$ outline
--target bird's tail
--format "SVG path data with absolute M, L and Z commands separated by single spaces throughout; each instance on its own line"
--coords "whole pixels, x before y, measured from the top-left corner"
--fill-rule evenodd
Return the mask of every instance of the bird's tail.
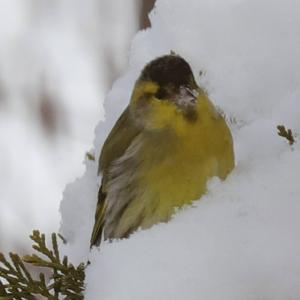
M 99 246 L 101 242 L 104 225 L 104 220 L 106 208 L 106 204 L 105 197 L 106 199 L 106 194 L 103 190 L 102 185 L 101 186 L 98 193 L 98 201 L 95 216 L 95 222 L 92 233 L 90 243 L 90 247 L 95 246 Z

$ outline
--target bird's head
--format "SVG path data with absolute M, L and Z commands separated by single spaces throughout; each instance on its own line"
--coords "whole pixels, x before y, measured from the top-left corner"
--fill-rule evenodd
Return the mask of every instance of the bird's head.
M 171 54 L 160 57 L 147 64 L 142 71 L 136 83 L 132 97 L 130 107 L 136 120 L 147 128 L 154 129 L 159 129 L 172 126 L 176 122 L 184 122 L 191 123 L 196 122 L 198 117 L 197 110 L 197 106 L 199 99 L 199 94 L 204 93 L 196 84 L 191 68 L 187 62 L 180 56 Z

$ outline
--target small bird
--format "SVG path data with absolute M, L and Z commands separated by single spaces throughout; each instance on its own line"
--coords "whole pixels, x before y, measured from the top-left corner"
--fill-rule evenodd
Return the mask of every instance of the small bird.
M 102 237 L 106 239 L 125 238 L 139 228 L 146 229 L 159 222 L 167 222 L 177 208 L 181 207 L 201 197 L 205 192 L 208 179 L 215 175 L 224 180 L 234 166 L 234 158 L 233 143 L 231 133 L 224 119 L 211 102 L 205 92 L 197 85 L 190 66 L 183 58 L 177 55 L 172 54 L 156 58 L 145 66 L 135 84 L 129 105 L 124 111 L 114 126 L 107 138 L 102 149 L 99 160 L 99 172 L 102 176 L 102 180 L 98 195 L 98 201 L 95 216 L 95 223 L 91 238 L 91 246 L 100 244 Z

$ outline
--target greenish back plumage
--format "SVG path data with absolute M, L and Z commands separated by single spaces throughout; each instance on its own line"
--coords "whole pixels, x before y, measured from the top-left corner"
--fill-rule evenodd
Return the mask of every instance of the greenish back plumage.
M 98 173 L 103 172 L 105 173 L 112 162 L 122 156 L 134 138 L 140 133 L 141 129 L 139 129 L 131 119 L 129 107 L 127 107 L 121 115 L 114 126 L 112 130 L 108 136 L 104 144 L 100 155 L 99 164 L 99 168 Z

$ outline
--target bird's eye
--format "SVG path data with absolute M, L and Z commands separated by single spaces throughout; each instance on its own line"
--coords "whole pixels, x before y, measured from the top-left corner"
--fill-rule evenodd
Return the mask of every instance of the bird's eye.
M 155 97 L 162 100 L 166 98 L 167 96 L 167 91 L 163 88 L 159 88 L 155 95 Z

